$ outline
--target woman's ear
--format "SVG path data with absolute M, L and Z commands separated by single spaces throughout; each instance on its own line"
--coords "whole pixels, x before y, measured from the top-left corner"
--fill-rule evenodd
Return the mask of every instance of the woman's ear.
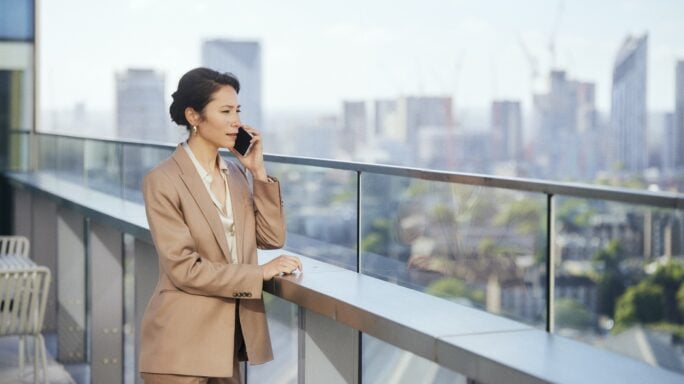
M 200 120 L 199 115 L 192 107 L 187 107 L 184 112 L 185 114 L 186 120 L 189 122 L 191 126 L 194 126 L 198 124 Z

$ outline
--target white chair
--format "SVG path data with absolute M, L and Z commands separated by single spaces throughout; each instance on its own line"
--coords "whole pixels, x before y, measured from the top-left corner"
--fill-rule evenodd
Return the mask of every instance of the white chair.
M 9 255 L 12 256 L 22 256 L 27 258 L 29 257 L 30 245 L 29 239 L 23 236 L 17 236 L 0 236 L 0 257 Z
M 34 336 L 34 383 L 38 383 L 38 360 L 41 362 L 44 383 L 48 383 L 46 349 L 44 339 L 41 333 L 49 288 L 51 276 L 49 269 L 41 266 L 34 266 L 30 267 L 0 269 L 0 336 Z M 19 347 L 20 381 L 23 375 L 24 355 L 24 347 L 21 341 Z

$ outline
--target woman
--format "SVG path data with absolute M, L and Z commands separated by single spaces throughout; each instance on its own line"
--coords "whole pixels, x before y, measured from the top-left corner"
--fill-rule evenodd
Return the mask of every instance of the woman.
M 283 255 L 263 265 L 257 265 L 256 248 L 281 248 L 285 239 L 285 225 L 278 181 L 266 173 L 263 157 L 261 136 L 254 128 L 241 124 L 237 96 L 240 86 L 236 77 L 204 68 L 195 68 L 180 79 L 170 110 L 172 120 L 188 129 L 190 138 L 178 146 L 172 156 L 162 162 L 145 176 L 143 190 L 147 217 L 159 260 L 159 281 L 146 309 L 141 326 L 140 372 L 145 383 L 239 383 L 238 360 L 247 360 L 254 364 L 267 362 L 273 358 L 262 298 L 262 284 L 276 275 L 303 269 L 298 258 Z M 238 129 L 241 126 L 253 136 L 251 150 L 244 158 L 233 150 Z M 251 193 L 246 175 L 237 165 L 223 160 L 218 152 L 219 148 L 230 149 L 253 178 Z

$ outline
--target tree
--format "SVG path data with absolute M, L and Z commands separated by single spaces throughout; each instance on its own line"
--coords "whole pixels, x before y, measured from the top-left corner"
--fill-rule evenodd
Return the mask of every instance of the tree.
M 679 312 L 681 317 L 684 318 L 684 284 L 682 284 L 679 289 L 677 295 L 678 306 Z
M 618 299 L 615 314 L 616 330 L 624 329 L 635 323 L 654 323 L 663 320 L 663 288 L 649 281 L 642 281 L 641 283 L 626 290 L 624 294 Z
M 667 263 L 657 268 L 652 280 L 652 282 L 662 287 L 663 291 L 664 322 L 681 323 L 684 318 L 680 314 L 678 310 L 677 296 L 684 279 L 684 263 L 670 259 Z
M 484 304 L 485 298 L 484 292 L 469 288 L 466 285 L 463 281 L 458 279 L 448 277 L 450 278 L 442 278 L 434 280 L 425 288 L 425 292 L 431 295 L 448 299 L 461 298 L 466 298 L 475 303 L 480 304 Z
M 670 258 L 665 264 L 658 266 L 654 274 L 648 277 L 635 286 L 630 287 L 618 300 L 615 313 L 616 330 L 624 329 L 634 323 L 681 326 L 682 322 L 684 309 L 684 262 Z
M 364 237 L 361 242 L 361 251 L 375 253 L 380 255 L 387 256 L 388 254 L 387 250 L 391 241 L 391 223 L 388 219 L 382 218 L 375 218 L 372 224 L 369 232 Z
M 590 328 L 592 325 L 592 314 L 585 306 L 574 300 L 565 298 L 556 300 L 555 305 L 555 319 L 556 325 L 560 328 L 571 328 L 580 330 Z
M 617 299 L 624 293 L 626 287 L 624 283 L 625 277 L 620 268 L 620 264 L 622 260 L 622 250 L 617 240 L 611 240 L 605 247 L 597 252 L 593 257 L 593 262 L 598 265 L 597 269 L 601 272 L 598 278 L 598 313 L 613 318 Z

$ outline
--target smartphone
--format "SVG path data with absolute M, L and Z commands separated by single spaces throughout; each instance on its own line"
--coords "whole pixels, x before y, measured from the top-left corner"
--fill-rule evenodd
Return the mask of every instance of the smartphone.
M 234 148 L 241 156 L 245 156 L 248 154 L 252 147 L 251 143 L 252 135 L 245 130 L 241 127 L 239 127 L 235 143 Z

